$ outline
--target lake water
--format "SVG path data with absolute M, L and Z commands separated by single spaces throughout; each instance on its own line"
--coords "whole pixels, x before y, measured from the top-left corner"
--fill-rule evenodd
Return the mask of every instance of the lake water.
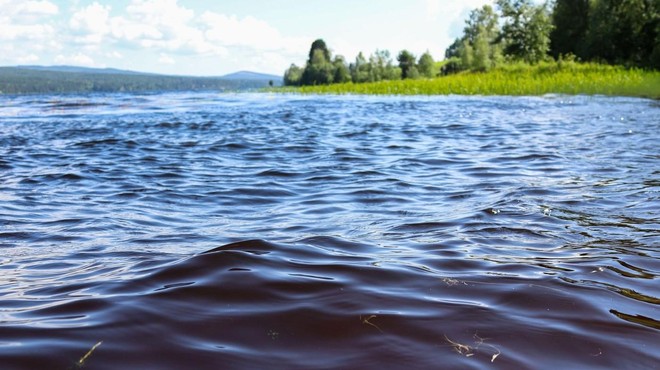
M 174 94 L 0 97 L 0 368 L 5 369 L 99 369 L 559 369 L 651 369 L 660 367 L 660 104 L 653 100 L 601 97 L 355 97 L 240 94 L 178 93 Z

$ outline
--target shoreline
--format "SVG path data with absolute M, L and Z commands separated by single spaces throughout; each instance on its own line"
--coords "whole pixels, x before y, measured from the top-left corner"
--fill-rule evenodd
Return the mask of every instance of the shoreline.
M 537 96 L 549 94 L 618 96 L 648 98 L 656 100 L 660 99 L 660 71 L 650 71 L 590 63 L 586 64 L 571 62 L 548 62 L 533 66 L 516 64 L 503 66 L 487 72 L 466 72 L 428 79 L 391 80 L 356 84 L 351 82 L 339 84 L 274 88 L 267 91 L 312 94 L 398 95 L 490 95 L 513 96 Z

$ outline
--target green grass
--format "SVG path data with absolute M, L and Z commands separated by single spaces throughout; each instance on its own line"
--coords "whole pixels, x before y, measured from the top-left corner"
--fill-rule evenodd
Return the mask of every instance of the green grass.
M 523 64 L 508 64 L 484 73 L 466 72 L 430 79 L 386 81 L 358 84 L 349 83 L 317 86 L 291 87 L 276 89 L 276 91 L 303 93 L 334 94 L 412 95 L 542 95 L 551 93 L 577 95 L 581 94 L 644 97 L 660 99 L 660 72 L 598 64 L 558 61 L 560 62 L 547 62 L 532 66 Z

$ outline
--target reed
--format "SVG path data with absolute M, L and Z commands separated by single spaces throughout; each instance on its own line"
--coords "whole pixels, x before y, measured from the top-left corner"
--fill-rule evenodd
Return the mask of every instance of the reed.
M 486 72 L 466 72 L 430 79 L 385 81 L 357 84 L 349 83 L 328 85 L 279 88 L 274 91 L 317 94 L 362 94 L 385 95 L 536 95 L 552 94 L 630 96 L 660 99 L 660 72 L 590 63 L 580 63 L 569 61 L 558 61 L 556 62 L 546 62 L 531 66 L 524 64 L 508 64 Z

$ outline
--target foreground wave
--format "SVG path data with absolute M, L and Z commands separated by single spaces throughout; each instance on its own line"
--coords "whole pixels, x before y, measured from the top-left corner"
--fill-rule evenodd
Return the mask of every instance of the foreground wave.
M 94 290 L 103 290 L 103 298 L 88 293 L 89 286 L 67 287 L 68 302 L 52 305 L 45 301 L 25 312 L 17 307 L 12 315 L 14 321 L 25 320 L 30 325 L 2 325 L 3 345 L 17 344 L 10 355 L 3 355 L 3 368 L 66 368 L 82 357 L 93 344 L 103 341 L 86 360 L 91 369 L 227 368 L 401 368 L 411 365 L 422 368 L 510 368 L 554 368 L 562 366 L 586 368 L 651 368 L 658 363 L 651 339 L 657 337 L 657 321 L 627 314 L 633 320 L 613 320 L 613 315 L 627 315 L 611 309 L 614 296 L 610 290 L 546 276 L 533 279 L 501 275 L 474 275 L 480 263 L 447 257 L 441 245 L 424 247 L 424 257 L 396 258 L 400 250 L 373 255 L 373 246 L 357 244 L 338 239 L 321 237 L 302 240 L 292 245 L 257 240 L 232 243 L 196 256 L 141 270 L 143 276 L 128 281 L 95 283 Z M 31 344 L 20 343 L 31 336 L 40 338 Z

